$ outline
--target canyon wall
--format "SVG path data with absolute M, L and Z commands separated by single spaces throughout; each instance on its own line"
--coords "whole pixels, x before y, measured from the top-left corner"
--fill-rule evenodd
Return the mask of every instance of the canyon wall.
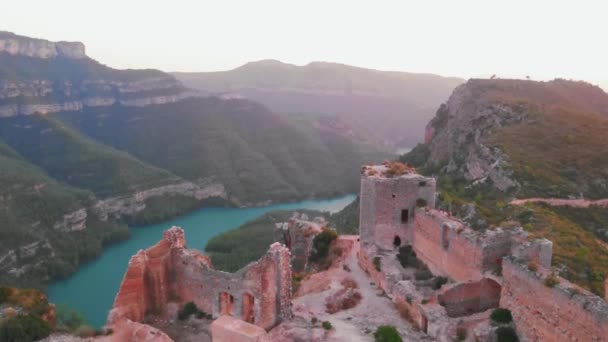
M 108 319 L 108 324 L 113 325 L 125 319 L 141 323 L 147 314 L 165 315 L 168 302 L 182 304 L 192 301 L 202 310 L 215 316 L 230 315 L 269 330 L 282 321 L 291 317 L 291 280 L 290 253 L 286 247 L 278 243 L 271 245 L 267 254 L 257 261 L 234 273 L 230 273 L 214 270 L 208 257 L 197 252 L 186 249 L 183 230 L 177 227 L 173 227 L 164 233 L 163 239 L 157 244 L 149 249 L 140 251 L 131 259 Z
M 181 195 L 201 200 L 209 198 L 227 198 L 227 194 L 224 187 L 221 183 L 217 183 L 210 179 L 200 180 L 197 184 L 190 182 L 181 182 L 139 191 L 132 194 L 107 198 L 99 201 L 92 207 L 92 211 L 103 221 L 107 220 L 110 217 L 119 218 L 124 215 L 131 216 L 136 214 L 146 208 L 145 201 L 151 198 L 166 195 Z
M 86 58 L 85 48 L 84 44 L 80 42 L 52 42 L 41 39 L 35 39 L 21 36 L 8 32 L 0 31 L 0 53 L 4 52 L 13 55 L 19 55 L 45 59 L 57 57 L 62 57 L 76 59 Z
M 506 257 L 503 262 L 502 274 L 503 278 L 500 306 L 511 310 L 517 330 L 524 341 L 605 341 L 608 335 L 608 303 L 603 299 L 559 277 L 559 283 L 553 287 L 545 285 L 543 278 L 547 276 L 538 272 L 531 271 L 525 264 L 513 257 Z

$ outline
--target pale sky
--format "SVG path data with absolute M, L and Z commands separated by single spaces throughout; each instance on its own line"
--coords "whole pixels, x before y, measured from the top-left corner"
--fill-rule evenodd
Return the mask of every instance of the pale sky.
M 300 65 L 315 61 L 329 61 L 385 70 L 435 73 L 448 76 L 471 77 L 496 74 L 501 77 L 524 77 L 528 75 L 536 79 L 569 78 L 586 80 L 596 84 L 608 80 L 608 5 L 605 1 L 517 0 L 375 1 L 305 0 L 300 1 L 278 0 L 153 1 L 135 0 L 25 0 L 11 1 L 5 0 L 0 12 L 0 29 L 24 35 L 54 40 L 72 40 L 85 42 L 89 56 L 105 64 L 118 68 L 155 68 L 167 71 L 210 71 L 231 69 L 250 61 L 270 58 Z

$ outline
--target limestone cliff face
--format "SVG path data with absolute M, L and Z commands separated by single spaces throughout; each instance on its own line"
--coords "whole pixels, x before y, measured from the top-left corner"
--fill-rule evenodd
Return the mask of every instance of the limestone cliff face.
M 193 198 L 200 201 L 209 198 L 227 198 L 226 190 L 222 184 L 207 179 L 196 184 L 194 183 L 185 181 L 135 192 L 131 194 L 99 200 L 91 209 L 103 222 L 110 217 L 119 218 L 122 216 L 129 216 L 134 215 L 146 208 L 145 201 L 151 198 L 166 195 L 181 195 Z
M 64 111 L 81 111 L 87 107 L 110 106 L 116 104 L 127 106 L 144 106 L 176 102 L 187 97 L 198 96 L 198 92 L 188 90 L 171 75 L 155 70 L 131 70 L 119 71 L 100 64 L 86 56 L 84 43 L 76 42 L 54 42 L 26 37 L 0 31 L 0 65 L 7 64 L 11 73 L 4 74 L 0 71 L 0 117 L 9 117 L 19 115 L 46 114 Z
M 491 140 L 492 135 L 502 127 L 521 122 L 526 117 L 526 113 L 511 106 L 491 102 L 479 97 L 474 86 L 469 82 L 455 89 L 446 104 L 442 105 L 435 116 L 426 127 L 425 142 L 430 150 L 429 163 L 437 165 L 444 165 L 443 171 L 460 173 L 468 180 L 472 182 L 482 182 L 490 179 L 497 188 L 503 191 L 521 186 L 514 178 L 509 166 L 508 156 L 498 147 Z
M 35 39 L 18 35 L 8 32 L 4 32 L 0 31 L 0 53 L 5 52 L 14 55 L 19 55 L 45 59 L 57 57 L 63 57 L 75 59 L 86 58 L 85 48 L 84 44 L 80 42 L 52 42 L 41 39 Z

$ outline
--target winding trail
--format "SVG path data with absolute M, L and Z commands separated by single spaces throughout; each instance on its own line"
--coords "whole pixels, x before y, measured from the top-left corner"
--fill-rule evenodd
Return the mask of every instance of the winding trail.
M 591 206 L 596 206 L 604 208 L 608 208 L 608 199 L 593 200 L 577 199 L 571 199 L 549 198 L 529 198 L 527 199 L 519 199 L 511 201 L 510 204 L 519 206 L 524 205 L 527 203 L 544 203 L 553 206 L 567 206 L 579 208 L 587 208 Z

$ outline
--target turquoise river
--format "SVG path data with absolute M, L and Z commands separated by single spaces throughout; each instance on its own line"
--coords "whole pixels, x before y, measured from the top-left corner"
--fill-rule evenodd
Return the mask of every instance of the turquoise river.
M 182 227 L 185 231 L 188 248 L 203 250 L 210 238 L 222 232 L 236 228 L 244 223 L 270 211 L 283 210 L 311 209 L 332 212 L 339 211 L 354 200 L 354 194 L 342 197 L 329 200 L 313 200 L 284 204 L 277 204 L 263 207 L 247 208 L 225 208 L 215 207 L 203 208 L 192 213 L 163 223 L 141 227 L 131 228 L 131 236 L 128 240 L 114 244 L 105 249 L 101 257 L 82 266 L 77 272 L 67 279 L 56 282 L 49 287 L 48 292 L 51 302 L 58 304 L 64 304 L 82 313 L 90 324 L 97 327 L 102 326 L 105 322 L 129 260 L 137 251 L 151 246 L 161 239 L 163 231 L 174 225 Z

